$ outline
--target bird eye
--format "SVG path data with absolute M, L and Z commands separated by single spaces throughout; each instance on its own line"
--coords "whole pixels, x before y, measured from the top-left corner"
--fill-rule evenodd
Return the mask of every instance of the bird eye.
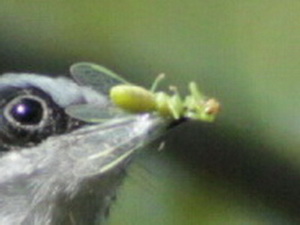
M 0 151 L 6 151 L 12 148 L 10 147 L 25 146 L 32 146 L 42 141 L 52 135 L 60 134 L 77 128 L 83 125 L 84 123 L 71 118 L 65 114 L 64 109 L 53 101 L 50 95 L 38 89 L 30 88 L 24 89 L 10 88 L 0 90 L 0 115 L 0 145 L 4 149 Z
M 23 95 L 25 96 L 19 96 L 16 98 L 7 103 L 5 111 L 5 115 L 8 120 L 15 125 L 20 127 L 24 126 L 31 127 L 32 125 L 32 128 L 39 125 L 43 122 L 43 120 L 46 116 L 46 104 L 41 98 L 34 96 L 29 96 Z
M 42 104 L 38 100 L 30 98 L 26 97 L 28 98 L 22 98 L 20 99 L 11 106 L 10 112 L 9 112 L 12 117 L 13 118 L 18 122 L 25 125 L 32 125 L 39 124 L 41 121 L 43 117 L 43 108 Z

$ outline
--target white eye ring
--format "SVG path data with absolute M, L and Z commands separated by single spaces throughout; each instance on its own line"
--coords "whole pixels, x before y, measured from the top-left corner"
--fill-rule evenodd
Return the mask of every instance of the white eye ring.
M 6 104 L 4 111 L 4 116 L 11 125 L 16 128 L 20 128 L 26 130 L 36 130 L 41 128 L 46 124 L 48 116 L 49 116 L 49 110 L 45 100 L 37 96 L 31 95 L 23 95 L 15 98 Z M 24 124 L 21 122 L 16 120 L 12 114 L 11 113 L 11 112 L 16 105 L 20 103 L 22 99 L 27 99 L 35 101 L 39 103 L 41 107 L 42 111 L 42 114 L 40 119 L 38 123 L 36 124 Z

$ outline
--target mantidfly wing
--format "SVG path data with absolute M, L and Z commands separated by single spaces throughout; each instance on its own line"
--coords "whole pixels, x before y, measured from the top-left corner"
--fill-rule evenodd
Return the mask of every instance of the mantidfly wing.
M 110 106 L 102 107 L 98 105 L 84 104 L 80 104 L 76 105 L 70 106 L 65 109 L 66 113 L 72 117 L 76 118 L 83 121 L 90 123 L 100 123 L 105 122 L 111 119 L 127 115 L 129 115 L 129 114 L 118 108 Z
M 117 85 L 122 84 L 129 84 L 127 81 L 108 69 L 99 65 L 91 63 L 84 62 L 80 62 L 72 65 L 70 69 L 71 75 L 78 84 L 91 87 L 98 92 L 108 98 L 111 88 Z M 103 122 L 116 117 L 126 114 L 124 111 L 116 107 L 113 107 L 112 104 L 107 105 L 103 106 L 90 104 L 81 104 L 77 105 L 70 106 L 65 109 L 66 113 L 73 117 L 81 120 L 87 122 L 94 123 Z
M 108 69 L 99 65 L 91 63 L 84 62 L 80 62 L 80 63 L 73 64 L 70 69 L 71 74 L 77 83 L 86 86 L 90 86 L 97 91 L 107 96 L 108 96 L 112 87 L 117 85 L 120 84 L 130 84 L 127 81 Z

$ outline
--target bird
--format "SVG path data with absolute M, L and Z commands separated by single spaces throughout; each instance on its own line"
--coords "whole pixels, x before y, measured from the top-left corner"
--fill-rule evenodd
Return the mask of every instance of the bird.
M 158 117 L 148 113 L 139 115 L 131 115 L 113 118 L 105 122 L 97 123 L 91 123 L 74 118 L 66 113 L 65 109 L 71 106 L 83 104 L 96 104 L 105 108 L 109 104 L 104 96 L 90 87 L 79 84 L 70 78 L 61 76 L 57 77 L 46 75 L 26 73 L 6 73 L 0 77 L 0 219 L 0 225 L 100 225 L 106 223 L 109 213 L 110 205 L 115 201 L 118 188 L 126 175 L 126 169 L 134 157 L 136 150 L 147 142 L 158 136 L 158 133 L 168 125 Z

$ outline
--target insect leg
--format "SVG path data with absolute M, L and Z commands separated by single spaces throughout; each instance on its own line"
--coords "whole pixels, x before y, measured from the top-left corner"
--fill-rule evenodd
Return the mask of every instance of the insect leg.
M 166 74 L 162 73 L 161 74 L 160 73 L 154 81 L 151 87 L 150 91 L 153 93 L 155 92 L 157 88 L 159 83 L 164 79 L 165 79 L 165 75 Z

